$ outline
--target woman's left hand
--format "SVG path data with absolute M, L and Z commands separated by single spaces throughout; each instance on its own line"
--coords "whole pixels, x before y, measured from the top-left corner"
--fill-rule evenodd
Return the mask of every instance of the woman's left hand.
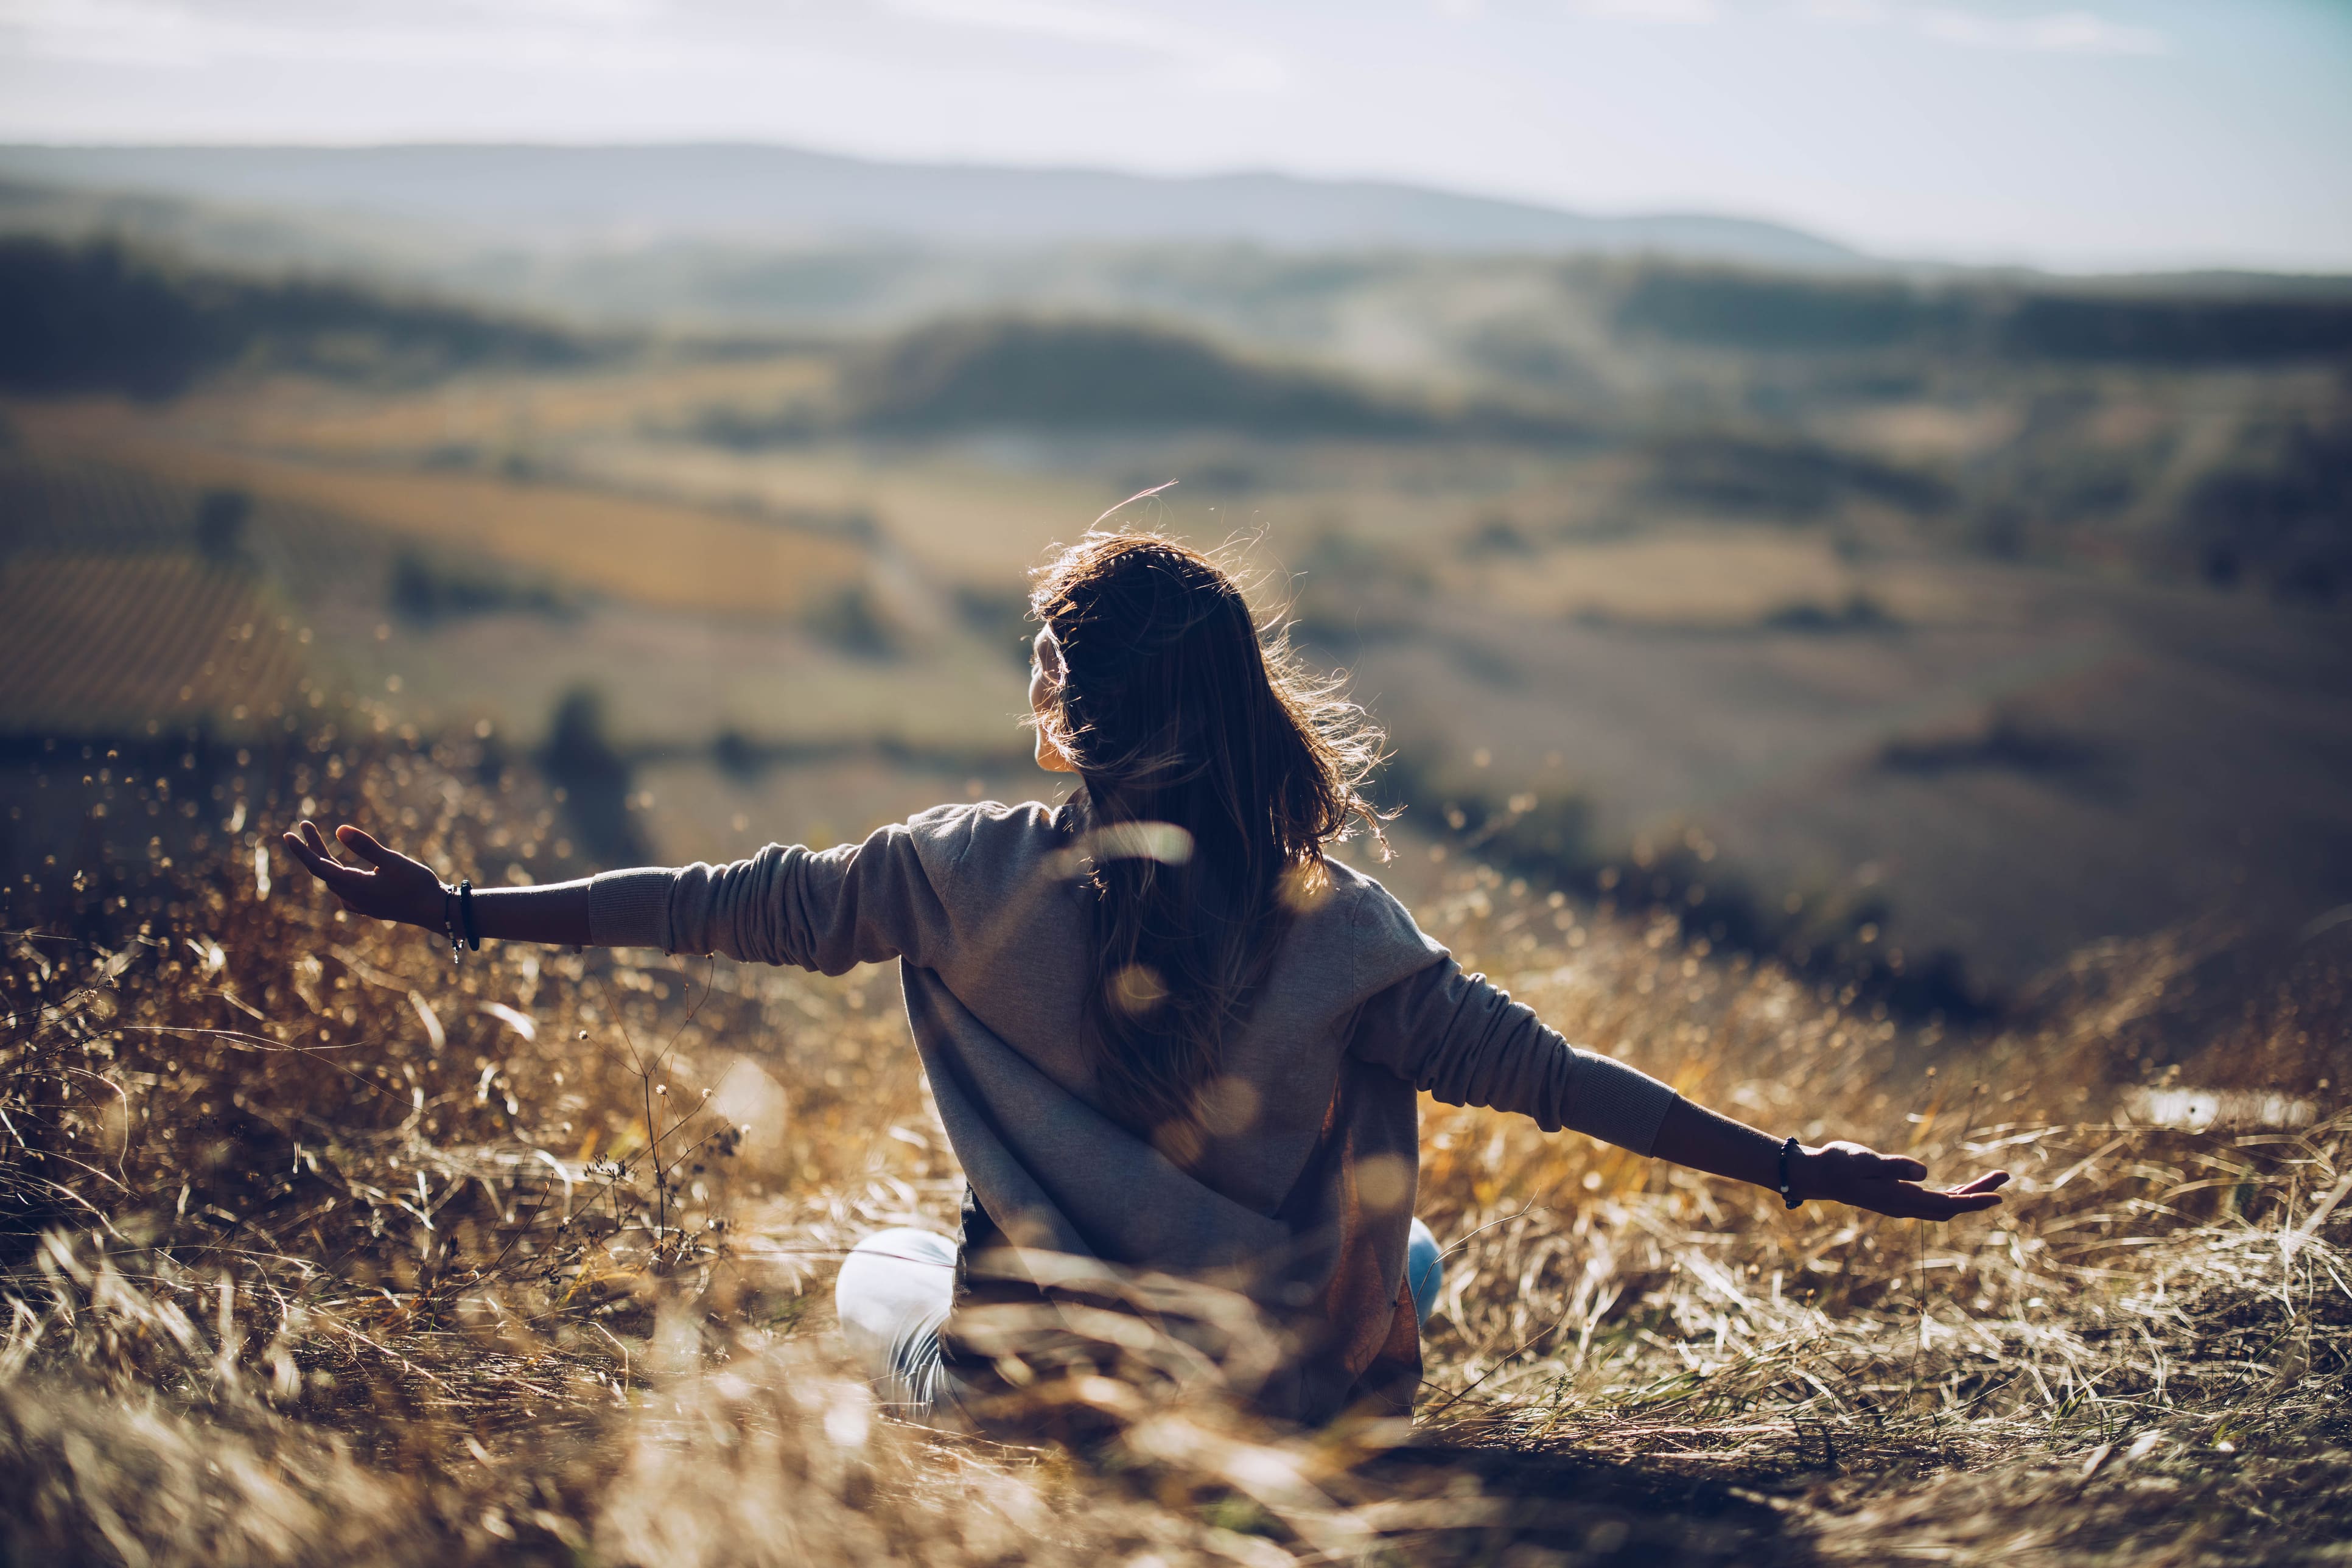
M 1995 1190 L 2009 1182 L 2010 1173 L 2000 1170 L 1986 1173 L 1959 1186 L 1937 1191 L 1921 1184 L 1927 1173 L 1925 1165 L 1914 1159 L 1880 1153 L 1860 1143 L 1843 1141 L 1801 1150 L 1790 1175 L 1795 1194 L 1803 1199 L 1824 1198 L 1894 1217 L 1940 1220 L 1997 1205 L 2001 1200 Z

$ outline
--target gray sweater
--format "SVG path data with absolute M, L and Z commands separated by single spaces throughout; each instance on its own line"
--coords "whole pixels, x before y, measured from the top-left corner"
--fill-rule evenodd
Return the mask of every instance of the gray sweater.
M 1675 1095 L 1666 1085 L 1609 1058 L 1573 1047 L 1482 976 L 1465 973 L 1379 882 L 1333 861 L 1328 890 L 1295 916 L 1237 1037 L 1227 1041 L 1209 1144 L 1181 1165 L 1100 1110 L 1080 1037 L 1092 919 L 1064 816 L 1041 804 L 938 806 L 856 844 L 820 852 L 775 845 L 732 865 L 610 871 L 592 883 L 589 921 L 595 942 L 839 972 L 898 958 L 911 1028 L 946 1131 L 981 1206 L 1017 1249 L 1146 1268 L 1244 1289 L 1288 1324 L 1299 1354 L 1261 1400 L 1276 1414 L 1314 1421 L 1366 1400 L 1409 1412 L 1420 1359 L 1402 1268 L 1418 1162 L 1416 1089 L 1443 1101 L 1524 1112 L 1548 1131 L 1570 1128 L 1646 1154 Z

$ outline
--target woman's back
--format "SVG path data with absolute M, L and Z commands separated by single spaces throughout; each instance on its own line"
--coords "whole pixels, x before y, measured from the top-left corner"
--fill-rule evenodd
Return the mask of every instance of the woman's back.
M 1192 1125 L 1135 1129 L 1108 1110 L 1083 1041 L 1094 928 L 1084 844 L 1069 807 L 946 805 L 833 851 L 776 847 L 732 866 L 610 872 L 592 885 L 589 918 L 594 941 L 838 971 L 899 958 L 912 1029 L 948 1132 L 979 1203 L 1016 1255 L 966 1267 L 1034 1274 L 1030 1252 L 1185 1276 L 1242 1290 L 1288 1319 L 1305 1349 L 1284 1413 L 1316 1419 L 1376 1388 L 1410 1390 L 1405 1366 L 1376 1367 L 1393 1341 L 1417 1161 L 1414 1090 L 1519 1110 L 1645 1151 L 1674 1096 L 1664 1086 L 1606 1058 L 1574 1050 L 1483 980 L 1465 975 L 1378 883 L 1336 863 L 1291 909 L 1252 1005 L 1224 1046 Z

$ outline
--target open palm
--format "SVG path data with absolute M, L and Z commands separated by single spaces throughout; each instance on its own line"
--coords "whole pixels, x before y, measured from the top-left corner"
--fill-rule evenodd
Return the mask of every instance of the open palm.
M 2001 1201 L 1996 1190 L 2010 1180 L 2009 1173 L 1998 1170 L 1984 1173 L 1960 1186 L 1938 1190 L 1921 1185 L 1927 1168 L 1916 1159 L 1880 1153 L 1860 1143 L 1840 1141 L 1805 1151 L 1793 1179 L 1799 1196 L 1832 1200 L 1895 1217 L 1941 1220 L 1996 1205 Z
M 335 839 L 341 847 L 376 868 L 371 871 L 340 861 L 315 823 L 304 819 L 298 831 L 282 834 L 281 844 L 309 871 L 338 897 L 348 910 L 373 918 L 438 929 L 444 924 L 444 894 L 442 882 L 430 868 L 385 846 L 357 826 L 346 825 L 336 829 Z

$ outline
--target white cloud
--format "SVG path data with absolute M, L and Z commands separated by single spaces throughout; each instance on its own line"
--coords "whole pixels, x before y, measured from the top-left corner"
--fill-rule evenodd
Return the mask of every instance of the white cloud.
M 187 0 L 0 0 L 0 53 L 65 61 L 125 66 L 196 68 L 226 60 L 448 65 L 493 60 L 525 66 L 626 71 L 684 66 L 723 67 L 740 60 L 740 49 L 696 39 L 660 26 L 668 18 L 655 0 L 459 0 L 455 4 L 415 4 L 394 19 L 353 25 L 339 16 L 283 4 L 195 5 Z
M 145 0 L 0 0 L 0 36 L 9 43 L 9 52 L 58 59 L 146 65 L 199 64 L 206 54 L 202 22 L 180 5 Z
M 1928 37 L 1972 47 L 2043 53 L 2119 55 L 2148 55 L 2165 53 L 2169 44 L 2163 35 L 2152 29 L 2112 22 L 2086 11 L 2068 11 L 2020 18 L 1995 17 L 1970 11 L 1937 7 L 1917 14 L 1917 28 Z
M 1266 91 L 1286 85 L 1290 73 L 1263 49 L 1172 19 L 1082 0 L 869 0 L 819 15 L 814 8 L 762 0 L 411 0 L 400 6 L 357 12 L 291 0 L 0 0 L 0 56 L 133 67 L 196 67 L 234 59 L 359 63 L 497 64 L 595 71 L 699 69 L 740 74 L 764 59 L 811 58 L 830 42 L 877 58 L 902 58 L 908 22 L 977 29 L 1104 50 L 1148 61 L 1190 85 L 1232 91 Z
M 1578 15 L 1601 20 L 1654 25 L 1701 25 L 1717 21 L 1723 13 L 1717 0 L 1571 0 L 1570 8 Z
M 1108 47 L 1152 58 L 1172 67 L 1195 85 L 1236 91 L 1272 91 L 1287 84 L 1290 75 L 1280 60 L 1244 43 L 1155 16 L 1079 0 L 881 0 L 886 10 L 933 22 Z
M 1894 26 L 1935 41 L 1972 47 L 2036 53 L 2094 55 L 2155 55 L 2168 52 L 2171 44 L 2165 35 L 2152 28 L 2115 22 L 2086 10 L 2069 10 L 2032 16 L 2001 16 L 1957 6 L 1897 5 L 1885 0 L 1795 0 L 1795 14 L 1810 22 L 1846 26 Z
M 1825 23 L 1851 25 L 1869 25 L 1885 22 L 1889 18 L 1890 7 L 1881 0 L 1796 0 L 1795 12 L 1805 20 Z

